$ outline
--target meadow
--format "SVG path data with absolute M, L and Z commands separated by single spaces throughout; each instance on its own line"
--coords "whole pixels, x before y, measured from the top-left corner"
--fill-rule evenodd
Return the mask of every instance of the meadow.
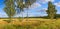
M 58 20 L 54 19 L 53 20 L 49 19 L 39 18 L 30 18 L 26 19 L 28 18 L 20 19 L 16 18 L 12 18 L 12 21 L 9 23 L 8 24 L 9 19 L 5 18 L 7 19 L 3 18 L 5 19 L 0 19 L 0 29 L 60 29 L 60 18 L 56 19 Z

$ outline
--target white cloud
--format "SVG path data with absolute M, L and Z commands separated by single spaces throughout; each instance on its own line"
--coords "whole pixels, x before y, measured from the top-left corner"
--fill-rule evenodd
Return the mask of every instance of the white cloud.
M 37 0 L 40 2 L 38 3 L 43 3 L 44 4 L 50 1 L 53 2 L 56 0 Z
M 42 12 L 40 11 L 44 12 L 48 9 L 46 8 L 41 8 L 43 9 L 36 11 L 38 12 Z
M 54 0 L 46 0 L 46 2 L 50 2 L 48 1 L 54 2 Z
M 60 2 L 56 3 L 53 4 L 56 5 L 58 7 L 60 7 Z
M 43 10 L 47 10 L 47 8 L 43 8 Z
M 35 3 L 31 5 L 32 6 L 28 8 L 32 9 L 37 8 L 37 7 L 41 7 L 41 4 L 37 3 Z
M 23 12 L 23 16 L 22 15 L 22 14 L 19 14 L 18 14 L 13 17 L 22 17 L 27 17 L 27 13 L 25 12 L 24 14 Z M 29 13 L 28 11 L 28 17 L 31 17 L 35 15 L 33 13 Z
M 0 18 L 7 17 L 8 17 L 5 13 L 1 13 L 0 11 Z

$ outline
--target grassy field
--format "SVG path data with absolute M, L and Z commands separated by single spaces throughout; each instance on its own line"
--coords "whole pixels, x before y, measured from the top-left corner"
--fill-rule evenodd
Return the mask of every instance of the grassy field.
M 27 18 L 29 19 L 25 18 L 24 19 L 20 18 L 22 19 L 13 18 L 11 22 L 10 23 L 6 22 L 9 21 L 9 19 L 5 18 L 7 19 L 0 19 L 0 29 L 60 29 L 60 19 L 59 17 L 56 21 L 56 19 L 50 20 L 52 19 L 48 19 L 38 18 Z M 6 21 L 6 20 L 7 20 L 8 21 Z

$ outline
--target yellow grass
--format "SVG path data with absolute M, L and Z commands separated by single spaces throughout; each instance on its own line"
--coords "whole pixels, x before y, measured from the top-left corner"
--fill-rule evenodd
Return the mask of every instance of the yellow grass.
M 26 18 L 21 21 L 18 20 L 20 19 L 11 19 L 15 21 L 10 21 L 12 22 L 8 23 L 2 20 L 9 20 L 7 19 L 0 19 L 0 24 L 5 24 L 3 25 L 7 24 L 11 24 L 18 25 L 25 27 L 23 26 L 29 26 L 27 25 L 31 26 L 35 27 L 35 26 L 40 28 L 41 27 L 45 28 L 43 27 L 47 28 L 45 27 L 56 29 L 60 29 L 60 18 L 56 20 L 57 19 L 50 20 L 52 19 L 48 19 L 38 18 L 27 18 L 29 19 Z

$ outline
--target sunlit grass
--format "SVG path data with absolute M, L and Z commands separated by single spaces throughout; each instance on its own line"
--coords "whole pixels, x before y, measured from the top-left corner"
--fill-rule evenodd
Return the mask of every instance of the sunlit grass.
M 20 19 L 11 19 L 14 20 L 9 23 L 5 21 L 2 20 L 9 20 L 7 19 L 0 19 L 0 29 L 60 29 L 60 19 L 57 20 L 53 19 L 54 20 L 49 19 L 37 18 L 28 18 L 30 19 L 24 18 L 21 22 Z

